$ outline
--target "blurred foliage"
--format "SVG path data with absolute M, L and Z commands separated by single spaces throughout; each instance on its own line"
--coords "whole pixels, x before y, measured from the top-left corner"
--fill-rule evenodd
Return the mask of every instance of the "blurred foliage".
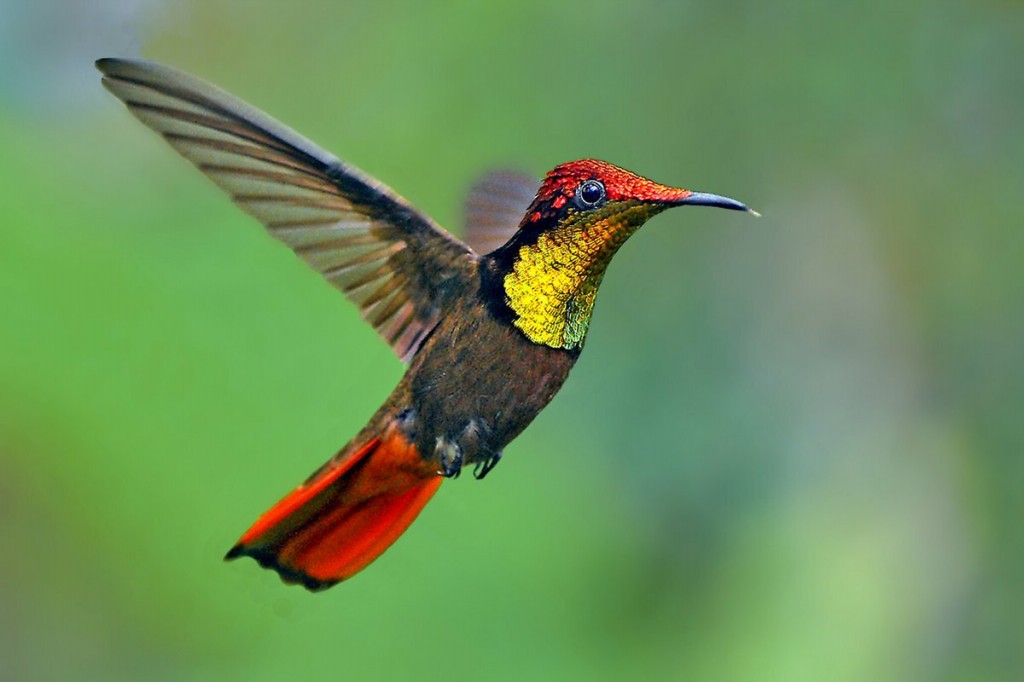
M 1024 235 L 1020 195 L 1024 182 L 1024 7 L 1014 2 L 714 3 L 281 3 L 224 1 L 14 2 L 0 6 L 0 138 L 4 220 L 0 238 L 0 531 L 6 556 L 0 582 L 0 679 L 401 679 L 1006 680 L 1024 671 L 1024 419 Z M 401 368 L 346 302 L 261 231 L 100 88 L 93 58 L 140 53 L 201 75 L 256 104 L 387 183 L 455 230 L 462 191 L 482 169 L 509 164 L 540 174 L 558 162 L 586 156 L 605 158 L 662 181 L 736 196 L 766 214 L 759 222 L 725 211 L 681 209 L 654 220 L 619 254 L 604 283 L 586 353 L 564 390 L 485 482 L 450 482 L 407 535 L 367 572 L 325 594 L 309 595 L 247 561 L 223 565 L 218 559 L 253 519 L 359 429 L 400 376 Z

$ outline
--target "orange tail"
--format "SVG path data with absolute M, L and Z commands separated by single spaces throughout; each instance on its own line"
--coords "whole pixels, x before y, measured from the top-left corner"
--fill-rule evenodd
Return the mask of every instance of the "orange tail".
M 277 571 L 285 582 L 300 582 L 309 590 L 325 589 L 355 574 L 383 553 L 408 527 L 437 490 L 442 480 L 435 468 L 421 458 L 415 447 L 392 430 L 384 436 L 371 439 L 339 463 L 327 465 L 260 517 L 225 557 L 229 560 L 243 555 L 251 556 L 264 567 Z

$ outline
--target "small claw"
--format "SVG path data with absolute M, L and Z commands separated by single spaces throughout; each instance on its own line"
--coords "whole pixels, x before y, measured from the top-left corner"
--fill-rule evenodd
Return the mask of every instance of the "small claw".
M 478 463 L 475 468 L 473 474 L 477 480 L 482 480 L 497 464 L 501 460 L 502 454 L 500 451 L 490 455 L 487 459 Z

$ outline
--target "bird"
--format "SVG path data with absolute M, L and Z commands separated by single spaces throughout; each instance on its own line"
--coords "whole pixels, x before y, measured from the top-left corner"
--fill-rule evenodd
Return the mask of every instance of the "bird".
M 558 165 L 540 181 L 512 172 L 491 173 L 474 187 L 467 202 L 467 243 L 454 237 L 393 190 L 242 100 L 199 78 L 152 61 L 108 58 L 96 61 L 104 86 L 138 118 L 232 197 L 237 204 L 352 302 L 407 367 L 397 386 L 363 429 L 310 476 L 255 521 L 224 558 L 249 556 L 285 581 L 319 592 L 353 576 L 375 560 L 402 535 L 444 482 L 470 467 L 481 480 L 501 461 L 503 449 L 530 424 L 560 389 L 583 349 L 599 286 L 613 255 L 647 220 L 672 207 L 698 205 L 757 213 L 740 202 L 723 196 L 662 185 L 604 161 L 587 158 Z

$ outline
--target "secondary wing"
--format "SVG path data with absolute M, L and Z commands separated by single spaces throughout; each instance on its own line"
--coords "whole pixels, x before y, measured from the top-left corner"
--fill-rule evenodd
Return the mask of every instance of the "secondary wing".
M 465 215 L 463 237 L 466 243 L 478 254 L 486 254 L 501 246 L 515 234 L 540 186 L 540 181 L 532 176 L 515 170 L 497 170 L 486 173 L 471 187 L 465 202 Z

